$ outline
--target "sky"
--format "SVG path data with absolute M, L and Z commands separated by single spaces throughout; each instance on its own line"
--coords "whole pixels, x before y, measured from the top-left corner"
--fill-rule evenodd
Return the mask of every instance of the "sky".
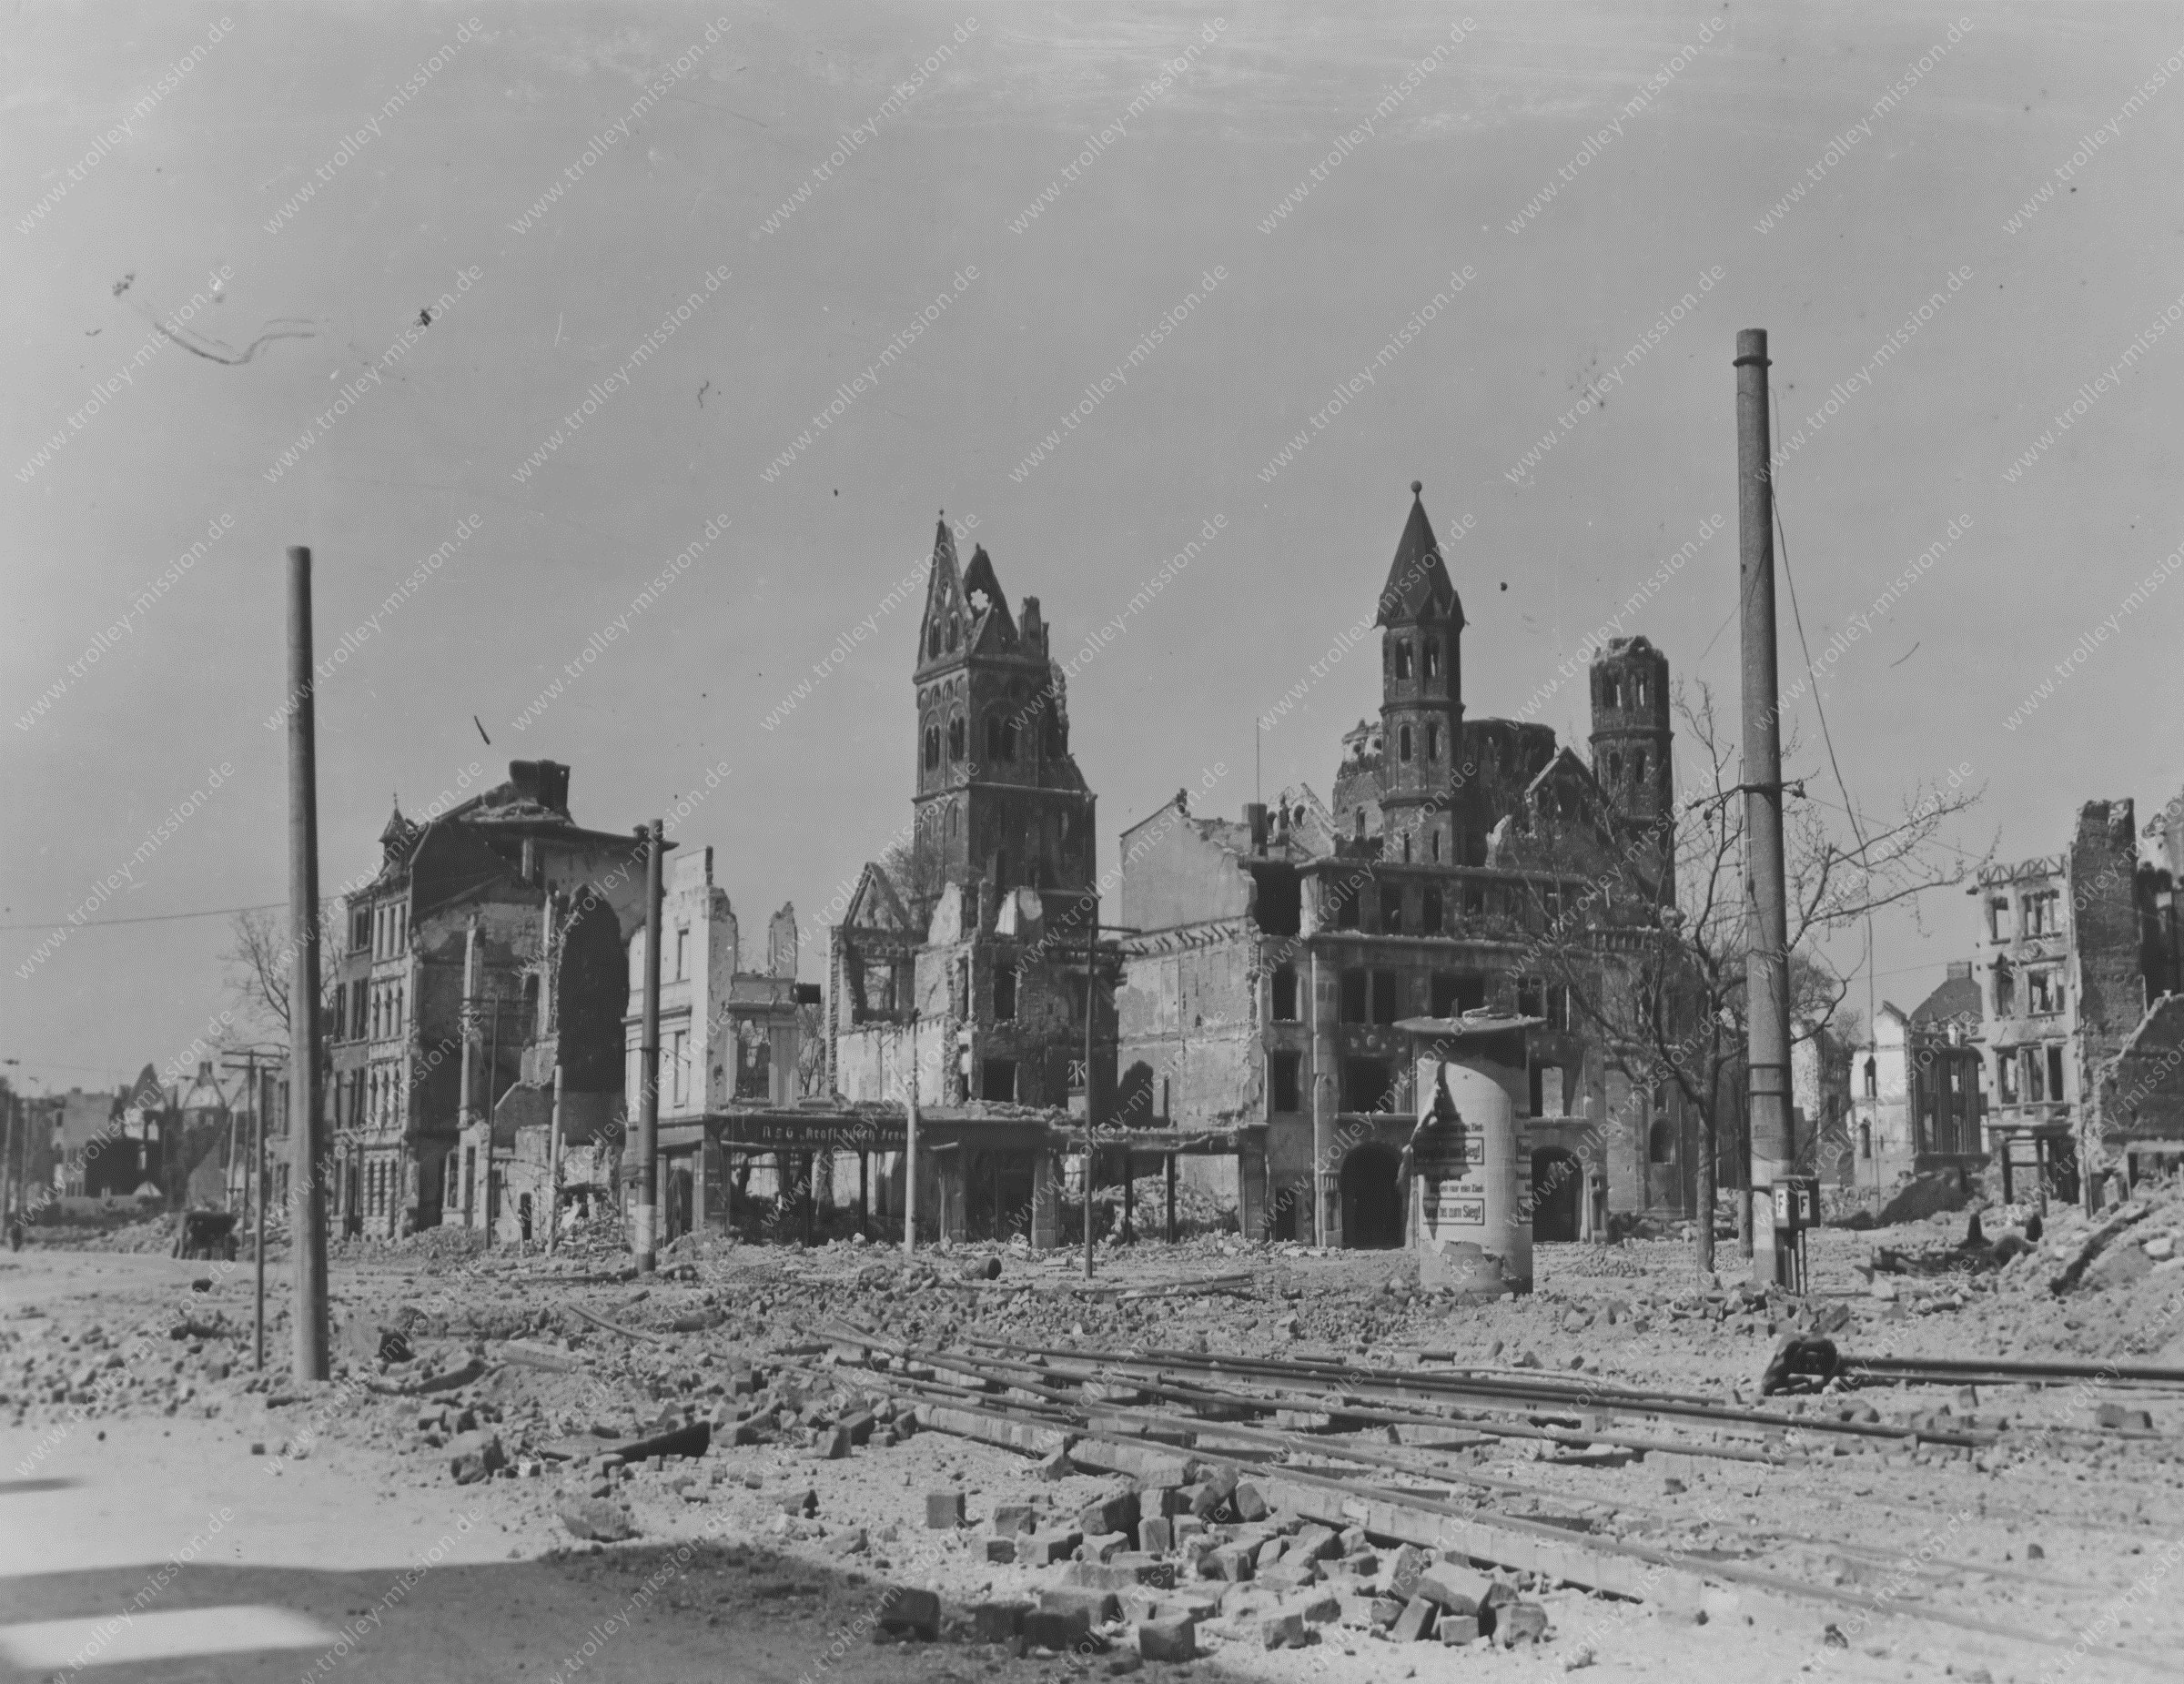
M 1372 644 L 1344 649 L 1380 586 L 1419 479 L 1463 601 L 1466 709 L 1586 733 L 1582 657 L 1599 636 L 1643 634 L 1734 713 L 1734 334 L 1769 329 L 1786 558 L 1782 670 L 1823 669 L 1790 704 L 1790 775 L 1840 806 L 1821 727 L 1857 810 L 1882 816 L 1951 778 L 1980 800 L 1944 831 L 1945 862 L 2057 852 L 2084 801 L 2134 796 L 2143 822 L 2184 786 L 2179 380 L 2184 378 L 2184 22 L 2168 6 L 1633 5 L 961 5 L 25 4 L 0 35 L 0 259 L 15 332 L 0 429 L 1 1055 L 46 1088 L 98 1087 L 187 1058 L 224 1009 L 225 909 L 286 901 L 283 550 L 314 551 L 321 880 L 329 891 L 374 869 L 382 823 L 499 782 L 511 757 L 567 761 L 578 821 L 618 832 L 670 812 L 682 846 L 708 846 L 746 929 L 793 900 L 812 978 L 854 874 L 907 821 L 915 749 L 911 675 L 923 570 L 941 510 L 1049 620 L 1109 868 L 1119 832 L 1188 785 L 1222 812 L 1300 780 L 1329 795 L 1341 732 L 1379 706 Z M 1972 903 L 1953 888 L 1829 944 L 1855 1005 L 1920 1000 L 1971 943 Z

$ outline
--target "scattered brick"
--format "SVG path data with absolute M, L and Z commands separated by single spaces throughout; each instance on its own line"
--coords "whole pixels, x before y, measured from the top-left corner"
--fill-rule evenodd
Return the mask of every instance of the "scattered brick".
M 1140 1518 L 1140 1506 L 1138 1493 L 1126 1491 L 1107 1495 L 1086 1506 L 1078 1517 L 1078 1528 L 1087 1536 L 1135 1531 Z
M 1071 1559 L 1081 1541 L 1080 1534 L 1073 1530 L 1032 1533 L 1019 1542 L 1019 1558 L 1033 1566 L 1046 1566 Z
M 1018 1601 L 987 1601 L 974 1605 L 970 1611 L 972 1641 L 983 1643 L 1006 1643 L 1019 1634 L 1030 1605 Z
M 931 1590 L 904 1587 L 890 1587 L 880 1602 L 878 1622 L 880 1629 L 892 1633 L 906 1633 L 930 1641 L 939 1637 L 940 1606 L 938 1595 Z
M 1253 1577 L 1255 1552 L 1242 1545 L 1229 1544 L 1219 1546 L 1208 1551 L 1200 1558 L 1199 1572 L 1201 1577 L 1239 1583 Z
M 935 1492 L 925 1496 L 925 1517 L 928 1528 L 944 1529 L 958 1527 L 965 1523 L 965 1497 L 962 1492 Z
M 1115 1590 L 1094 1586 L 1067 1583 L 1042 1588 L 1038 1593 L 1038 1607 L 1045 1612 L 1082 1612 L 1087 1626 L 1117 1618 L 1119 1614 L 1119 1601 Z
M 1432 1635 L 1436 1623 L 1437 1610 L 1433 1603 L 1421 1597 L 1412 1597 L 1405 1604 L 1390 1632 L 1394 1640 L 1400 1642 L 1419 1641 Z
M 1475 1615 L 1490 1605 L 1495 1584 L 1488 1576 L 1443 1562 L 1418 1574 L 1412 1594 L 1430 1601 L 1445 1612 L 1461 1615 Z
M 1028 1646 L 1065 1653 L 1070 1652 L 1091 1639 L 1090 1621 L 1081 1610 L 1067 1612 L 1036 1608 L 1027 1611 L 1022 1618 L 1022 1635 Z
M 1138 1625 L 1137 1634 L 1139 1653 L 1145 1660 L 1169 1663 L 1186 1662 L 1195 1659 L 1198 1653 L 1196 1635 L 1198 1623 L 1188 1616 L 1178 1615 L 1168 1618 L 1146 1620 Z

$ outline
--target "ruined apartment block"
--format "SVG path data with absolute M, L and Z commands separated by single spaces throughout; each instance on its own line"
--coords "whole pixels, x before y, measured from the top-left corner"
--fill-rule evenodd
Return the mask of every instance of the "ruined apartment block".
M 2158 822 L 2153 832 L 2169 855 L 2166 870 L 2140 858 L 2134 803 L 2127 799 L 2084 805 L 2068 852 L 1981 872 L 1970 890 L 1977 910 L 1977 973 L 1984 1015 L 1978 1048 L 1985 1064 L 1986 1147 L 2006 1197 L 2022 1199 L 2043 1188 L 2053 1197 L 2095 1203 L 2102 1196 L 2098 1181 L 2113 1171 L 2129 1178 L 2131 1126 L 2121 1114 L 2105 1116 L 2097 1097 L 2127 1045 L 2157 1001 L 2178 987 L 2179 948 L 2174 892 L 2176 828 Z M 2159 1156 L 2158 1140 L 2139 1155 Z
M 379 873 L 346 902 L 341 950 L 333 955 L 334 1003 L 328 1102 L 339 1168 L 331 1190 L 334 1216 L 347 1233 L 390 1236 L 446 1223 L 490 1227 L 498 1213 L 494 1114 L 512 1088 L 549 1089 L 561 1070 L 565 1134 L 578 1145 L 612 1131 L 622 1106 L 621 1025 L 626 1003 L 625 933 L 642 925 L 644 886 L 642 843 L 632 836 L 581 828 L 568 812 L 569 768 L 545 761 L 511 762 L 509 781 L 420 825 L 396 811 L 382 833 Z
M 1465 717 L 1461 675 L 1461 605 L 1415 485 L 1414 500 L 1380 598 L 1383 697 L 1379 719 L 1345 735 L 1330 810 L 1305 789 L 1286 791 L 1273 811 L 1248 805 L 1242 822 L 1194 817 L 1181 798 L 1123 836 L 1119 1100 L 1178 1130 L 1265 1128 L 1265 1187 L 1226 1185 L 1245 1167 L 1208 1158 L 1193 1168 L 1271 1236 L 1362 1247 L 1401 1243 L 1400 1154 L 1415 1119 L 1405 1022 L 1485 1010 L 1540 1017 L 1527 1081 L 1536 1233 L 1543 1239 L 1605 1235 L 1610 1213 L 1688 1214 L 1694 1194 L 1696 1126 L 1665 1084 L 1640 1092 L 1572 1023 L 1568 993 L 1542 973 L 1535 935 L 1542 918 L 1577 905 L 1614 860 L 1635 861 L 1649 902 L 1673 898 L 1673 781 L 1668 662 L 1644 638 L 1616 640 L 1592 665 L 1592 765 L 1559 745 L 1547 726 Z M 1610 958 L 1600 985 L 1615 986 Z

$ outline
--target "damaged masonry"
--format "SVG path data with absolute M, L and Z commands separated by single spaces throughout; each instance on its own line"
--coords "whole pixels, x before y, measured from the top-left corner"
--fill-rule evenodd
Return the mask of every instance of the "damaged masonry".
M 1466 713 L 1455 582 L 1417 490 L 1380 594 L 1381 718 L 1347 734 L 1328 802 L 1300 784 L 1229 821 L 1194 812 L 1190 792 L 1126 831 L 1105 873 L 1040 601 L 1011 605 L 983 548 L 963 567 L 940 527 L 913 660 L 914 813 L 900 841 L 862 872 L 812 983 L 793 906 L 747 937 L 703 843 L 669 851 L 647 923 L 647 833 L 583 827 L 558 761 L 513 761 L 505 782 L 379 836 L 379 867 L 341 904 L 326 1013 L 337 1292 L 331 1388 L 298 1393 L 251 1365 L 247 1220 L 150 1311 L 78 1269 L 130 1231 L 56 1249 L 41 1306 L 7 1322 L 0 1376 L 28 1476 L 67 1460 L 75 1422 L 190 1424 L 285 1481 L 367 1476 L 397 1503 L 460 1503 L 450 1550 L 484 1518 L 595 1614 L 540 1641 L 569 1677 L 627 1636 L 692 1654 L 757 1608 L 844 1671 L 887 1647 L 1120 1672 L 1200 1661 L 1282 1678 L 1292 1653 L 1374 1667 L 1428 1646 L 1472 1664 L 1676 1669 L 1694 1652 L 1747 1671 L 1782 1653 L 1932 1659 L 1993 1678 L 2081 1652 L 2121 1664 L 2145 1654 L 2139 1632 L 2081 1639 L 2102 1599 L 2160 1579 L 2184 1377 L 2175 1151 L 2174 866 L 2141 863 L 2130 802 L 2088 805 L 2070 854 L 1980 876 L 1976 953 L 1912 1013 L 1886 1007 L 1864 1049 L 1813 1038 L 1795 1067 L 1795 1278 L 1767 1286 L 1689 1266 L 1704 1190 L 1732 1235 L 1741 1165 L 1673 1085 L 1647 1079 L 1598 1003 L 1633 990 L 1632 935 L 1678 912 L 1668 660 L 1643 637 L 1607 644 L 1592 665 L 1589 757 L 1537 726 Z M 211 1067 L 115 1096 L 108 1138 L 86 1095 L 53 1112 L 71 1195 L 173 1180 L 201 1215 L 253 1217 L 248 1143 L 288 1129 L 286 1084 L 227 1082 Z M 628 1266 L 647 1043 L 656 1046 L 657 1269 Z M 2119 1537 L 2143 1573 L 2113 1578 Z

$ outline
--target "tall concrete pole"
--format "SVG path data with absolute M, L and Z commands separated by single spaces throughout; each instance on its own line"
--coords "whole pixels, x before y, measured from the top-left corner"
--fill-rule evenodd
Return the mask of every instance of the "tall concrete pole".
M 270 1070 L 261 1077 L 255 1068 L 255 1048 L 249 1058 L 249 1078 L 255 1115 L 253 1155 L 255 1213 L 254 1256 L 255 1266 L 254 1369 L 262 1373 L 265 1366 L 266 1295 L 266 1209 L 268 1171 L 266 1153 L 265 1130 L 269 1098 L 275 1085 Z
M 550 1128 L 546 1225 L 546 1248 L 550 1255 L 558 1251 L 560 1218 L 560 1195 L 561 1184 L 563 1068 L 558 1061 L 554 1068 Z
M 658 1165 L 657 1154 L 663 827 L 658 820 L 644 830 L 647 866 L 645 963 L 642 991 L 638 1162 L 632 1245 L 639 1271 L 651 1273 L 656 1266 L 658 1198 Z
M 1094 1195 L 1096 1157 L 1094 1101 L 1095 1002 L 1097 933 L 1099 923 L 1097 890 L 1088 890 L 1089 921 L 1087 940 L 1087 992 L 1084 1032 L 1085 1099 L 1084 1275 L 1088 1281 L 1094 1276 Z
M 914 1007 L 909 1020 L 909 1071 L 907 1094 L 905 1162 L 904 1252 L 915 1252 L 916 1242 L 920 1081 L 918 1044 L 918 1014 Z
M 1772 1185 L 1790 1170 L 1792 1134 L 1787 923 L 1774 591 L 1767 337 L 1763 329 L 1740 330 L 1736 342 L 1743 735 L 1750 1162 L 1754 1282 L 1769 1286 L 1780 1278 L 1773 1220 Z
M 293 1377 L 300 1383 L 329 1378 L 329 1353 L 325 1197 L 320 1181 L 322 1116 L 319 1058 L 319 901 L 316 802 L 314 673 L 310 550 L 294 546 L 288 550 L 288 772 L 290 804 L 290 925 L 293 953 L 289 1009 L 290 1042 L 291 1248 L 295 1302 L 293 1307 Z
M 467 1228 L 475 1225 L 475 1148 L 469 1140 L 476 1119 L 474 1052 L 476 1007 L 479 920 L 473 913 L 466 929 L 462 991 L 458 1020 L 461 1037 L 459 1069 L 458 1127 L 464 1155 L 462 1162 L 470 1166 L 463 1185 L 463 1224 Z M 487 1155 L 489 1177 L 490 1158 L 489 1141 Z

